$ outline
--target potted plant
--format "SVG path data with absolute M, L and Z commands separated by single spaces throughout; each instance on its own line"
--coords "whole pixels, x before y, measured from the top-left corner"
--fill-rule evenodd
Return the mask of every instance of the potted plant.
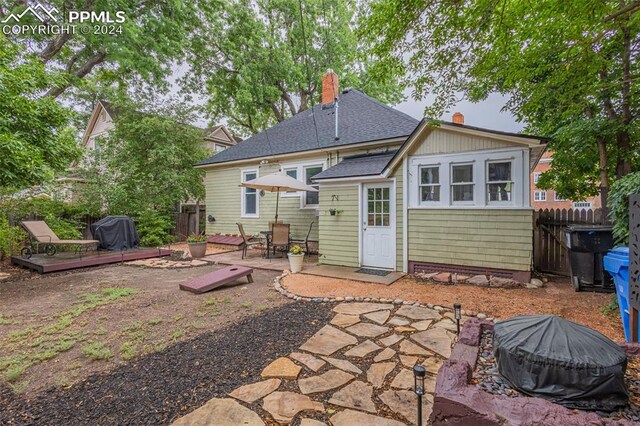
M 207 236 L 203 234 L 193 234 L 188 236 L 187 240 L 189 248 L 190 253 L 193 258 L 201 258 L 205 256 L 207 247 Z
M 330 216 L 336 216 L 336 215 L 341 213 L 342 211 L 342 210 L 334 208 L 329 209 Z
M 296 273 L 301 271 L 305 254 L 301 246 L 295 245 L 290 248 L 288 255 L 290 265 L 290 269 L 292 273 Z

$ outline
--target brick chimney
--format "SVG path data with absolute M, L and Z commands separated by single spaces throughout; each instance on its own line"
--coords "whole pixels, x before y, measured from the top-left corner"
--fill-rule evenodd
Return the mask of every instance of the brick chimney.
M 452 121 L 455 124 L 459 124 L 463 125 L 464 123 L 464 116 L 463 114 L 459 112 L 456 112 L 453 114 Z
M 334 73 L 332 69 L 328 69 L 326 73 L 322 76 L 322 105 L 332 105 L 335 101 L 338 96 L 339 84 L 339 80 L 338 75 Z

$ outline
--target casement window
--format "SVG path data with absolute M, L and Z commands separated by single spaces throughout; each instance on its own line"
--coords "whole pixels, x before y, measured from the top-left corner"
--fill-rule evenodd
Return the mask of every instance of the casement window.
M 419 197 L 421 205 L 440 201 L 440 173 L 439 166 L 435 165 L 419 166 Z
M 259 217 L 259 199 L 257 190 L 253 188 L 249 188 L 241 187 L 241 193 L 242 197 L 241 204 L 241 217 Z M 242 171 L 242 183 L 258 178 L 258 169 L 253 169 L 251 170 L 246 170 Z
M 453 204 L 473 204 L 474 198 L 473 164 L 451 164 L 451 199 Z
M 539 202 L 547 201 L 546 200 L 546 191 L 535 191 L 534 194 L 534 201 Z
M 323 171 L 323 164 L 318 165 L 313 165 L 303 166 L 303 174 L 306 184 L 312 186 L 317 189 L 320 187 L 312 181 L 313 177 Z M 303 207 L 314 207 L 312 208 L 318 207 L 319 203 L 319 192 L 304 192 L 303 201 Z
M 573 204 L 573 208 L 580 209 L 591 209 L 592 205 L 591 206 L 591 202 L 583 201 L 581 202 L 574 202 Z
M 558 195 L 557 191 L 554 196 L 554 200 L 557 201 L 561 202 L 562 201 L 567 201 L 567 200 Z
M 512 194 L 514 184 L 512 170 L 512 161 L 491 161 L 487 163 L 486 183 L 487 182 L 486 190 L 487 196 L 487 200 L 489 204 L 498 203 L 511 203 L 513 199 Z
M 534 184 L 537 184 L 539 181 L 541 174 L 540 172 L 535 172 L 534 175 Z
M 299 167 L 296 166 L 292 167 L 286 167 L 282 168 L 282 172 L 291 177 L 297 180 L 298 180 L 298 168 Z M 300 195 L 298 191 L 289 191 L 285 192 L 281 192 L 281 197 L 290 197 L 294 196 L 296 197 Z

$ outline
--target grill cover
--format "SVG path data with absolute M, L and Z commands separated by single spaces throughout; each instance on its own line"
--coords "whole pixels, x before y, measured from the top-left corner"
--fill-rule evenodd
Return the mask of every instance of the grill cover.
M 541 397 L 570 408 L 589 409 L 611 411 L 627 403 L 628 395 L 624 379 L 627 362 L 627 356 L 621 348 L 605 336 L 587 327 L 550 315 L 533 315 L 516 317 L 497 323 L 494 328 L 493 345 L 498 371 L 513 387 L 530 396 Z
M 132 219 L 126 216 L 108 216 L 91 225 L 91 231 L 94 239 L 100 241 L 99 248 L 107 250 L 120 250 L 133 248 L 137 248 L 140 244 L 140 240 L 134 223 Z

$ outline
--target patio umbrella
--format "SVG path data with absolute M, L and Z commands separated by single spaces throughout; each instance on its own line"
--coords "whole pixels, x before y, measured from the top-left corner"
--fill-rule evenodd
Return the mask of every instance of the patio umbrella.
M 303 183 L 293 178 L 282 172 L 278 172 L 267 175 L 245 182 L 240 185 L 242 187 L 251 188 L 259 190 L 263 190 L 277 193 L 275 222 L 277 223 L 278 217 L 279 193 L 281 191 L 289 192 L 290 191 L 297 191 L 318 192 L 318 189 Z

